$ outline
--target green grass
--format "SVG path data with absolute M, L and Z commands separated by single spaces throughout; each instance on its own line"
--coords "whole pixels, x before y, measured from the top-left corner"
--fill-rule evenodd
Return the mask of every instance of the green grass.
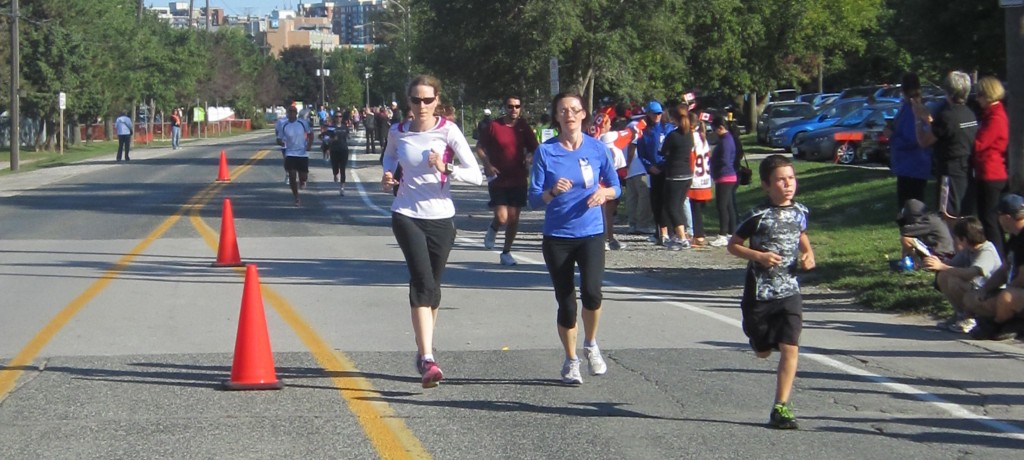
M 896 218 L 895 179 L 888 170 L 873 170 L 837 166 L 833 164 L 796 160 L 795 166 L 798 182 L 797 200 L 810 209 L 808 234 L 815 251 L 817 269 L 802 276 L 802 283 L 853 292 L 860 303 L 873 309 L 942 315 L 951 313 L 951 307 L 932 286 L 933 274 L 921 270 L 906 275 L 889 272 L 888 261 L 900 256 Z M 741 213 L 765 198 L 757 183 L 757 164 L 751 163 L 751 168 L 755 170 L 755 184 L 738 188 L 737 200 Z M 744 145 L 749 153 L 770 153 L 770 149 L 755 145 L 752 137 L 744 136 Z M 717 216 L 713 212 L 706 215 L 705 228 L 717 228 Z

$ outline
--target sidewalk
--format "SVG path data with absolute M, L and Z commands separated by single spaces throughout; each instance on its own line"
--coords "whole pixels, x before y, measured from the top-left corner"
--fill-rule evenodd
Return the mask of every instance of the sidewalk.
M 116 151 L 108 155 L 99 156 L 83 160 L 70 165 L 14 173 L 0 177 L 0 197 L 9 197 L 59 181 L 78 174 L 119 165 L 115 160 Z M 181 151 L 228 143 L 248 140 L 273 135 L 273 130 L 260 130 L 229 137 L 197 139 L 182 143 Z M 132 163 L 149 159 L 162 157 L 173 152 L 169 144 L 165 146 L 136 148 L 131 151 Z M 0 161 L 0 169 L 9 169 L 9 160 Z M 20 164 L 28 164 L 35 160 L 20 159 Z M 273 146 L 273 141 L 269 140 L 268 147 Z

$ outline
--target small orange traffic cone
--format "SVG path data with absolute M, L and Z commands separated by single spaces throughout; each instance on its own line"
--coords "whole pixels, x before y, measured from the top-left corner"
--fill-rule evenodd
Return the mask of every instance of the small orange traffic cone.
M 277 378 L 269 338 L 256 265 L 251 264 L 246 266 L 246 274 L 232 367 L 230 379 L 224 383 L 223 388 L 227 390 L 258 390 L 281 389 L 285 384 Z
M 220 157 L 220 163 L 218 176 L 217 181 L 220 182 L 230 182 L 230 177 L 226 157 L 225 151 L 222 149 Z
M 225 197 L 223 205 L 220 239 L 217 260 L 212 265 L 216 267 L 238 267 L 243 265 L 240 258 L 233 218 L 233 214 L 230 199 Z

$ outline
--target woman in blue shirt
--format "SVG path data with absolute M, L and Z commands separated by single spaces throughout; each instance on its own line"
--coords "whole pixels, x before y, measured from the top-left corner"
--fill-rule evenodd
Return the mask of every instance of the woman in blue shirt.
M 561 376 L 563 383 L 581 384 L 580 361 L 576 354 L 577 328 L 576 288 L 574 282 L 574 271 L 577 264 L 580 270 L 585 340 L 584 351 L 592 375 L 602 375 L 608 370 L 596 342 L 602 296 L 601 289 L 604 267 L 604 225 L 602 206 L 605 202 L 620 197 L 621 190 L 608 148 L 601 142 L 583 133 L 583 126 L 590 116 L 583 107 L 581 95 L 573 93 L 560 93 L 553 98 L 550 117 L 558 123 L 559 135 L 539 146 L 533 157 L 529 195 L 530 202 L 535 208 L 546 207 L 543 233 L 542 252 L 553 284 L 558 305 L 557 321 L 559 334 L 565 353 Z

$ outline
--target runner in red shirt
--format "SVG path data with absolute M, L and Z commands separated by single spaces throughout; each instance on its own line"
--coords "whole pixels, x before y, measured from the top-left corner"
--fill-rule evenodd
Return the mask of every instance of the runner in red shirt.
M 510 251 L 517 233 L 520 213 L 527 201 L 527 183 L 530 157 L 539 144 L 532 128 L 521 116 L 522 110 L 521 99 L 517 96 L 510 96 L 505 99 L 505 115 L 480 129 L 476 152 L 482 163 L 487 177 L 490 200 L 488 204 L 493 210 L 494 217 L 487 229 L 484 240 L 484 247 L 491 250 L 494 246 L 497 232 L 500 227 L 505 226 L 505 237 L 503 249 L 499 259 L 501 264 L 509 266 L 517 264 Z

